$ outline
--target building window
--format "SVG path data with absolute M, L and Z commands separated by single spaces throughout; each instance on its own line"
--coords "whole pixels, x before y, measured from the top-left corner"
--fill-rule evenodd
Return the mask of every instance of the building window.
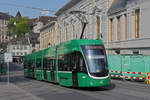
M 115 50 L 116 55 L 117 54 L 120 54 L 120 50 Z
M 125 40 L 127 40 L 127 15 L 126 14 L 124 15 L 125 21 L 124 25 L 125 31 L 124 29 Z
M 118 16 L 117 19 L 117 40 L 120 40 L 120 16 Z
M 27 46 L 24 46 L 24 50 L 27 50 Z
M 19 56 L 19 52 L 17 52 L 17 56 Z
M 73 39 L 75 38 L 75 25 L 73 23 L 72 27 L 72 31 Z
M 27 52 L 24 52 L 24 55 L 27 55 Z
M 19 49 L 19 46 L 17 46 L 17 49 Z
M 13 51 L 12 56 L 15 56 L 15 52 L 14 53 Z
M 59 38 L 61 44 L 62 41 L 62 32 L 60 28 L 60 35 Z
M 140 9 L 137 9 L 135 12 L 135 38 L 139 38 L 140 36 Z
M 20 50 L 23 50 L 23 46 L 20 46 Z
M 15 50 L 15 46 L 13 46 L 13 50 Z
M 110 19 L 110 41 L 113 41 L 113 19 Z
M 21 51 L 20 55 L 23 56 L 23 53 Z
M 68 40 L 68 30 L 66 25 L 66 40 Z
M 137 55 L 141 54 L 139 52 L 139 50 L 136 50 L 132 52 L 134 53 L 133 54 Z
M 96 18 L 96 29 L 97 39 L 100 39 L 100 17 L 98 15 Z

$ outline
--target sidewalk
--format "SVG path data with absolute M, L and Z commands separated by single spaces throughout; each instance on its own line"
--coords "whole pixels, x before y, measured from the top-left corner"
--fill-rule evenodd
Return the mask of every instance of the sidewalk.
M 22 89 L 18 87 L 13 84 L 10 84 L 9 86 L 5 83 L 0 83 L 0 100 L 44 100 L 40 98 L 29 93 L 28 93 Z

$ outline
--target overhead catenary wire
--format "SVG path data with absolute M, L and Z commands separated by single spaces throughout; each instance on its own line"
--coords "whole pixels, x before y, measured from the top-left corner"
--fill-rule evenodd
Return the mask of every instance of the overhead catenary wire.
M 25 8 L 30 9 L 41 11 L 46 11 L 54 13 L 56 13 L 56 11 L 51 9 L 47 9 L 35 7 L 29 6 L 17 5 L 19 4 L 15 5 L 17 4 L 7 3 L 0 3 L 0 5 L 5 5 L 15 7 Z

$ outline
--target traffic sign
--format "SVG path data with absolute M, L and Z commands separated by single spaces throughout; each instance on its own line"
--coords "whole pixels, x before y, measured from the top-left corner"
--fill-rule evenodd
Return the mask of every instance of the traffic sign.
M 4 59 L 4 54 L 1 54 L 0 52 L 0 61 L 3 61 Z
M 12 62 L 12 54 L 10 53 L 5 53 L 4 56 L 4 62 Z

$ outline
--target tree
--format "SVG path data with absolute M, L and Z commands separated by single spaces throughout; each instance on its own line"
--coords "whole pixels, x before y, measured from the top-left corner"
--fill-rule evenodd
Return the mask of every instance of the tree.
M 25 35 L 25 33 L 29 33 L 30 32 L 30 28 L 29 19 L 28 17 L 14 17 L 16 18 L 12 18 L 8 23 L 8 32 L 10 36 L 12 36 L 16 35 L 18 37 L 24 37 Z

